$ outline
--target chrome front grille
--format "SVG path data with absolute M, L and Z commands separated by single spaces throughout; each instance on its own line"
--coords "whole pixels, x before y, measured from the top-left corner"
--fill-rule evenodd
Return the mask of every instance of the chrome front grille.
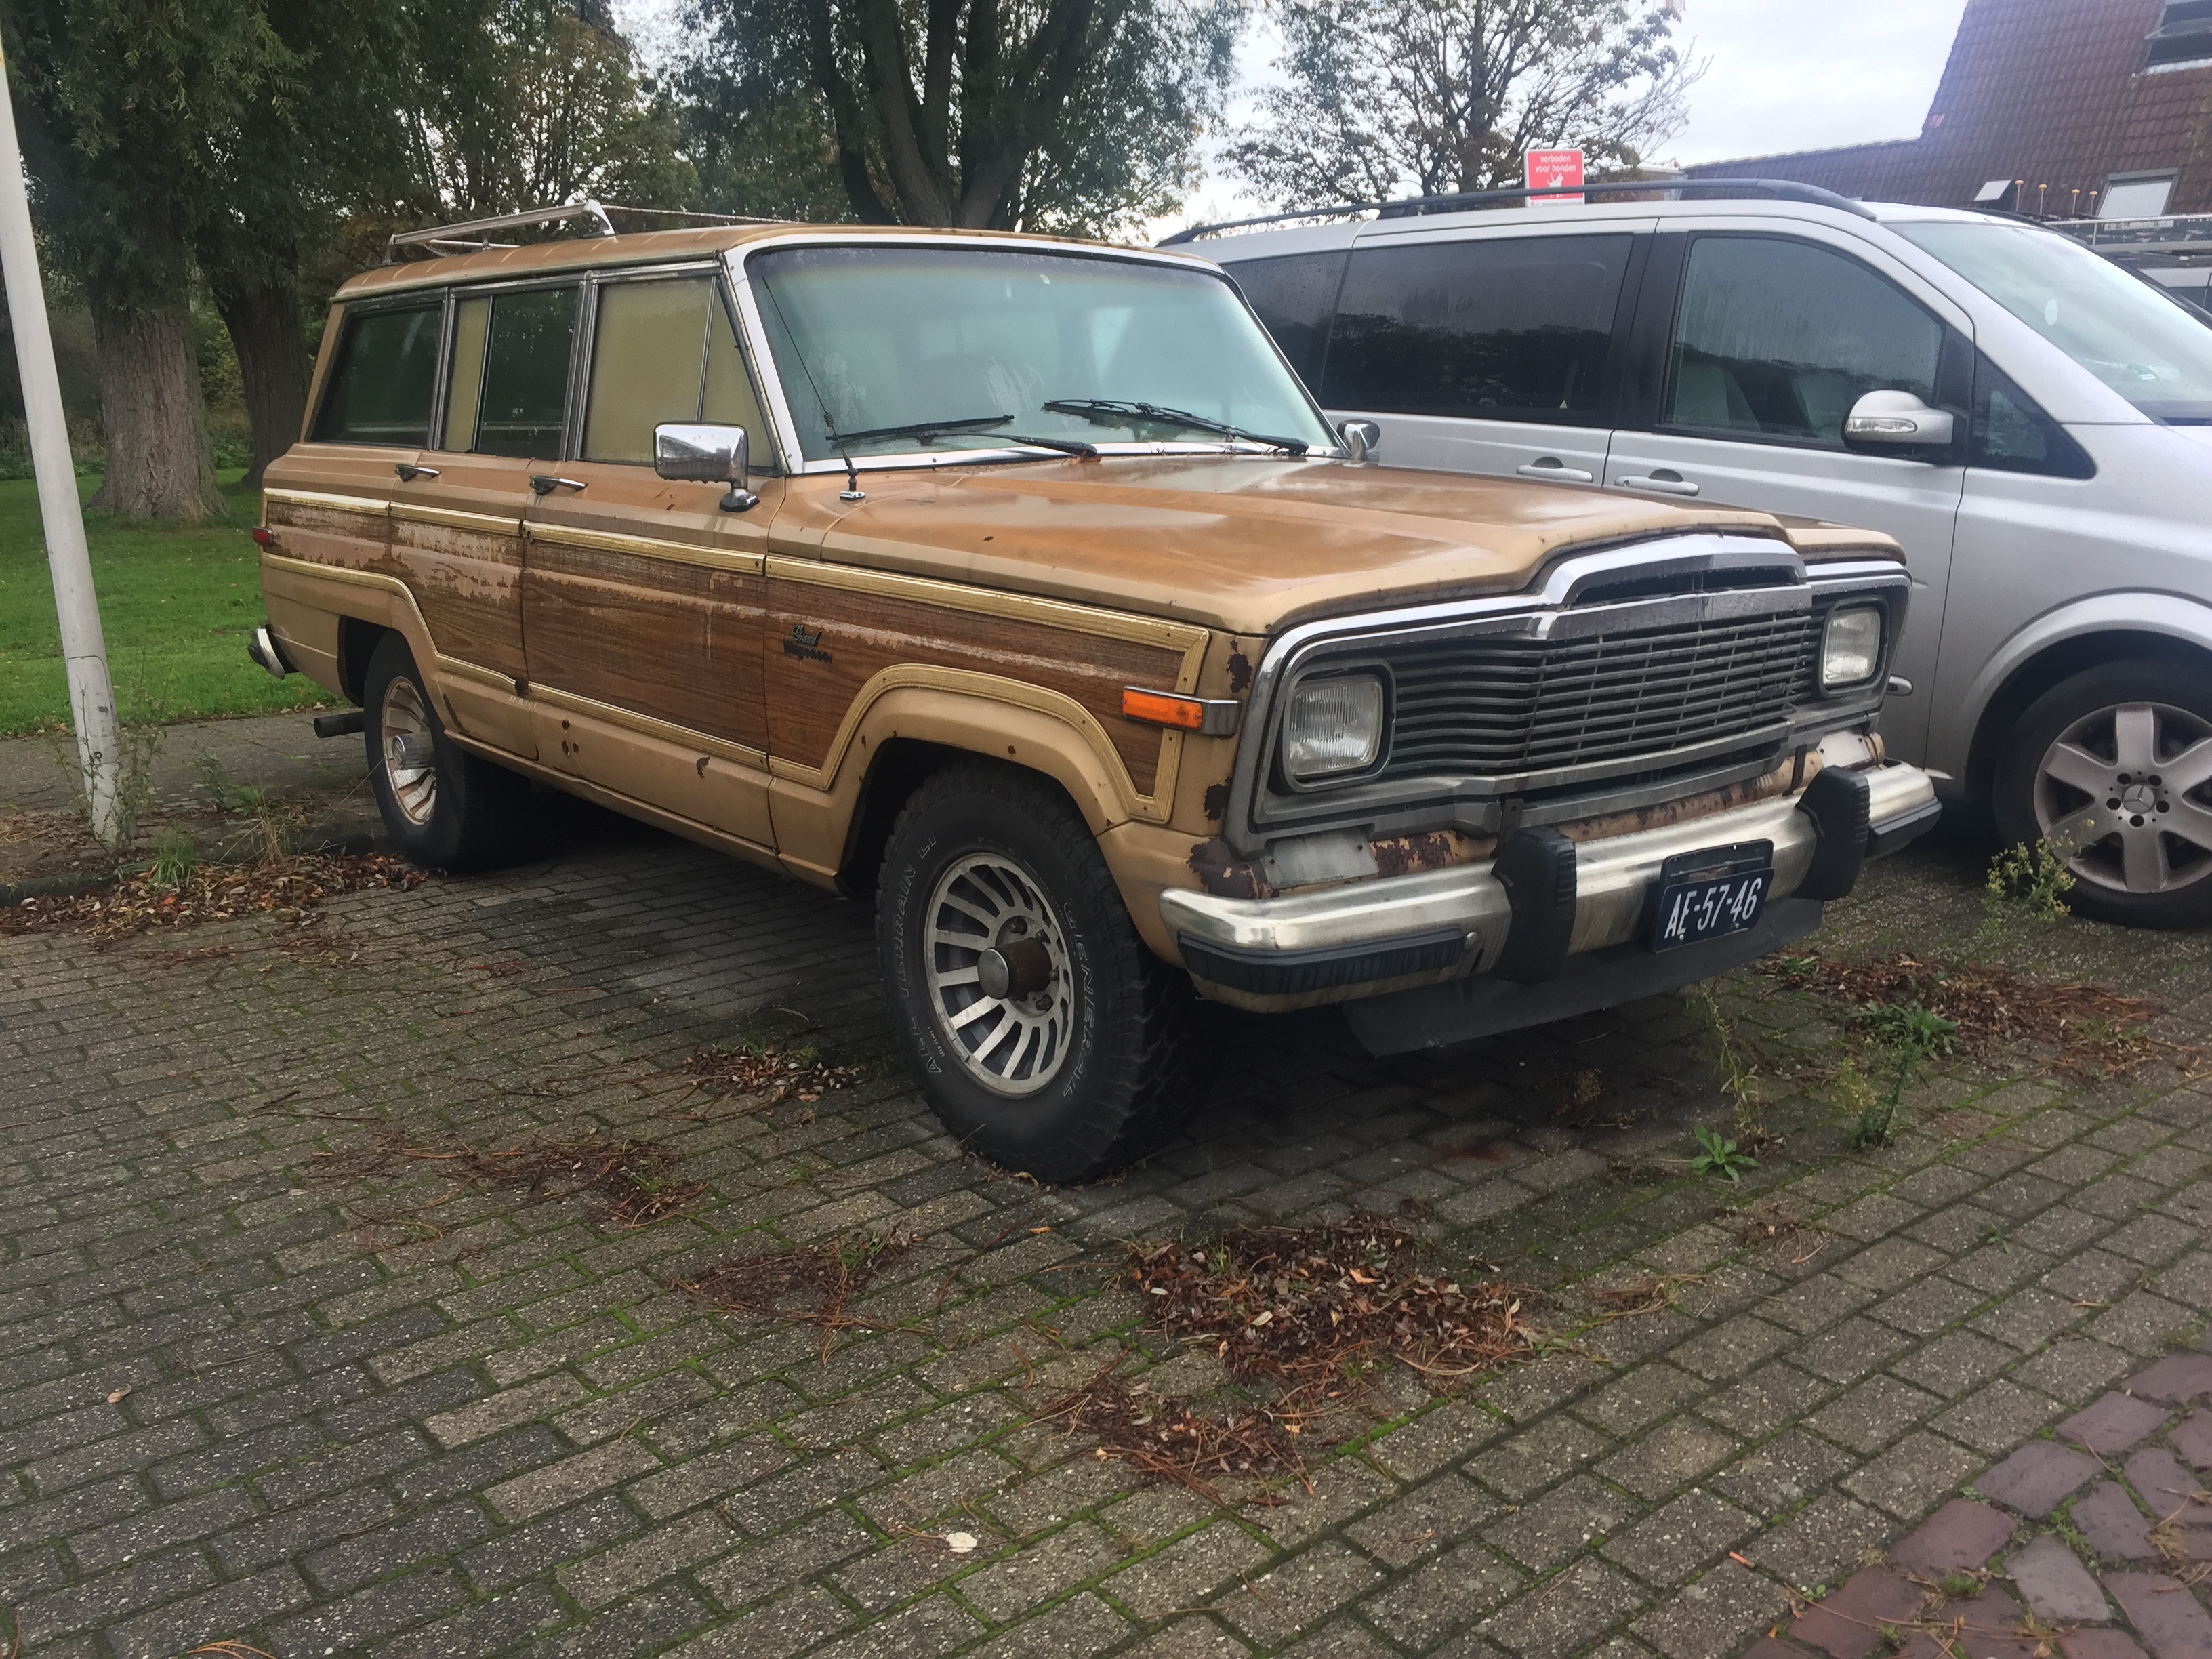
M 1802 610 L 1793 614 L 1709 618 L 1557 639 L 1474 636 L 1395 644 L 1380 652 L 1395 683 L 1394 736 L 1382 780 L 1446 776 L 1515 779 L 1524 787 L 1541 788 L 1547 776 L 1563 783 L 1588 767 L 1620 771 L 1643 757 L 1663 767 L 1668 751 L 1692 749 L 1710 756 L 1716 743 L 1767 737 L 1789 721 L 1814 669 L 1818 621 Z

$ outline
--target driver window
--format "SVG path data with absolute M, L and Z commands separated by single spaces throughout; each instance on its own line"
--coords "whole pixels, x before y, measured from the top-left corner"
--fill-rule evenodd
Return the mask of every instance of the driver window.
M 1808 242 L 1770 237 L 1708 235 L 1692 244 L 1678 312 L 1662 425 L 1718 435 L 1747 435 L 1841 450 L 1843 421 L 1859 396 L 1876 389 L 1905 390 L 1932 404 L 1943 333 L 1940 322 L 1888 282 L 1853 259 Z
M 773 453 L 757 400 L 714 279 L 704 275 L 609 283 L 599 289 L 582 458 L 592 461 L 650 464 L 654 428 L 659 423 L 702 421 L 746 428 L 756 466 L 769 463 Z

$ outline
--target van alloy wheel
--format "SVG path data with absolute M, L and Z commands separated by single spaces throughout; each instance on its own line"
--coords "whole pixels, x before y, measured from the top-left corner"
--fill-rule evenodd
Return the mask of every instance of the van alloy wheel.
M 434 729 L 420 689 L 410 676 L 396 675 L 387 683 L 379 714 L 382 759 L 394 805 L 408 823 L 418 826 L 428 824 L 436 811 L 438 780 Z
M 1073 1045 L 1073 1008 L 1064 931 L 1033 873 L 1007 854 L 973 854 L 951 864 L 936 881 L 927 904 L 929 1001 L 949 1046 L 976 1081 L 996 1093 L 1021 1096 L 1046 1088 L 1065 1064 Z
M 2034 780 L 2034 811 L 2041 834 L 2069 853 L 2069 867 L 2079 880 L 2113 890 L 2143 895 L 2164 893 L 2212 878 L 2212 806 L 2189 797 L 2212 781 L 2212 725 L 2189 710 L 2160 702 L 2132 702 L 2096 709 L 2068 726 L 2044 750 Z

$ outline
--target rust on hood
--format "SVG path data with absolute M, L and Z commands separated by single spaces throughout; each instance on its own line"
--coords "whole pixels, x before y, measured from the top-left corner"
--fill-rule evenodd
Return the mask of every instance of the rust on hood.
M 1220 836 L 1194 845 L 1188 863 L 1206 891 L 1217 896 L 1243 899 L 1268 898 L 1274 896 L 1273 890 L 1252 864 L 1239 858 Z

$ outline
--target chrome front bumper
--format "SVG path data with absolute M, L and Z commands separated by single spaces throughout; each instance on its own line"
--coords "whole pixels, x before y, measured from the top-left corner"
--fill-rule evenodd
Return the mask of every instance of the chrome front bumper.
M 1809 789 L 1655 829 L 1552 848 L 1561 863 L 1556 888 L 1532 896 L 1537 884 L 1499 872 L 1500 859 L 1393 878 L 1358 880 L 1265 899 L 1241 899 L 1175 888 L 1161 893 L 1161 913 L 1200 988 L 1213 998 L 1264 1012 L 1342 1000 L 1509 968 L 1516 979 L 1551 977 L 1561 959 L 1640 941 L 1647 924 L 1647 907 L 1663 862 L 1672 855 L 1747 842 L 1771 842 L 1776 877 L 1769 904 L 1796 894 L 1823 900 L 1849 890 L 1863 858 L 1893 850 L 1932 826 L 1939 811 L 1931 780 L 1917 768 L 1895 763 L 1820 774 Z M 1532 935 L 1549 933 L 1549 951 L 1528 950 Z M 1856 814 L 1857 778 L 1865 780 L 1863 815 Z

